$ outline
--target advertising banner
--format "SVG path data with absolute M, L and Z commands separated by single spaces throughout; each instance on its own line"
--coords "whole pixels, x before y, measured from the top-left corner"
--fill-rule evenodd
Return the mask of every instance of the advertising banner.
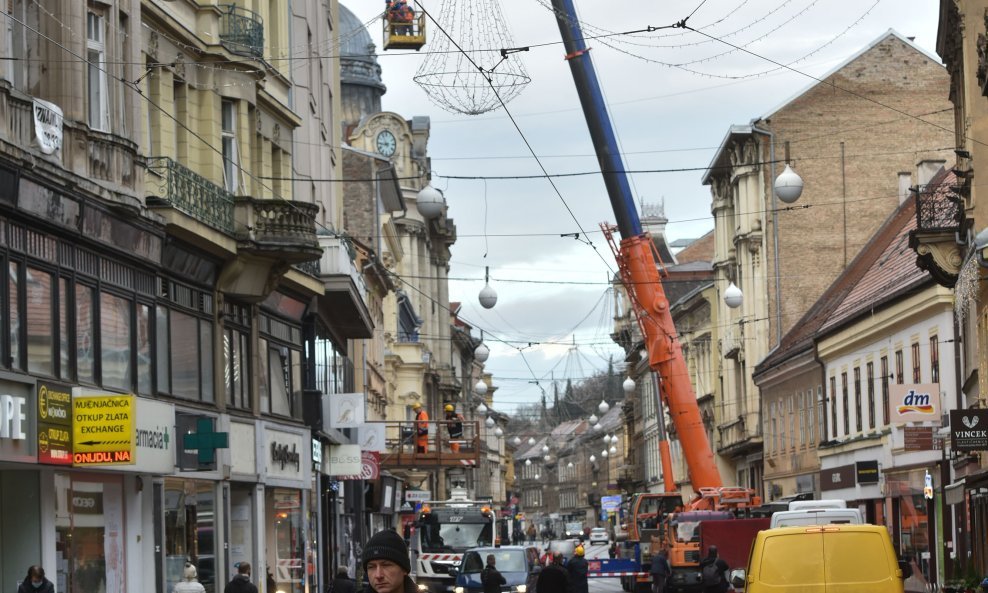
M 930 384 L 890 384 L 890 396 L 889 400 L 890 414 L 890 420 L 892 424 L 901 424 L 909 422 L 922 422 L 927 421 L 940 425 L 940 390 L 938 382 Z
M 988 450 L 988 410 L 980 409 L 969 409 L 967 410 L 951 410 L 950 415 L 951 447 L 953 451 L 964 452 Z
M 72 399 L 71 386 L 47 381 L 39 381 L 37 390 L 38 396 L 38 462 L 42 464 L 59 465 L 73 465 L 72 431 Z
M 76 395 L 72 400 L 73 411 L 72 416 L 73 466 L 85 466 L 93 464 L 133 464 L 135 460 L 135 452 L 134 425 L 136 413 L 135 399 L 133 395 L 106 394 Z

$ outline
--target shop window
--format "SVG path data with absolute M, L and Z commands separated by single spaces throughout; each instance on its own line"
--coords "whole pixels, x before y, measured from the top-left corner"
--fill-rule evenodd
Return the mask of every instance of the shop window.
M 55 570 L 56 590 L 72 593 L 98 592 L 103 593 L 126 593 L 126 538 L 122 480 L 118 477 L 100 478 L 59 473 L 55 477 L 55 491 L 56 565 Z
M 197 568 L 199 581 L 208 593 L 216 593 L 216 539 L 214 535 L 216 507 L 215 487 L 213 482 L 175 478 L 165 478 L 164 493 L 164 519 L 166 591 L 172 591 L 176 583 L 182 579 L 185 562 L 190 560 Z
M 128 392 L 133 388 L 133 369 L 131 344 L 132 318 L 132 303 L 124 298 L 105 292 L 100 292 L 100 356 L 102 385 Z
M 280 488 L 274 488 L 265 491 L 266 532 L 273 535 L 273 541 L 267 545 L 267 565 L 272 567 L 272 575 L 276 585 L 275 590 L 284 593 L 302 593 L 304 588 L 305 533 L 303 527 L 303 518 L 302 495 L 300 490 Z

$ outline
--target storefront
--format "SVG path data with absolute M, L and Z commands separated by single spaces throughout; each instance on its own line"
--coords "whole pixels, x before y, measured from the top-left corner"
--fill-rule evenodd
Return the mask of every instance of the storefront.
M 309 499 L 312 479 L 311 442 L 309 430 L 267 423 L 262 423 L 263 436 L 261 481 L 264 485 L 264 519 L 265 563 L 268 569 L 267 578 L 276 591 L 287 593 L 303 593 L 306 586 L 306 578 L 312 571 L 310 565 L 316 562 L 316 551 L 309 546 Z
M 34 381 L 3 372 L 0 376 L 0 583 L 6 583 L 5 588 L 12 588 L 13 583 L 24 578 L 28 566 L 38 563 L 42 557 L 41 492 L 37 462 L 37 402 Z

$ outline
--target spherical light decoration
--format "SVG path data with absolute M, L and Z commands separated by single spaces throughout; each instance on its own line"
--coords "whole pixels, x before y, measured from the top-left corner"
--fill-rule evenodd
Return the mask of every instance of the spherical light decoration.
M 630 394 L 636 389 L 636 384 L 634 380 L 629 377 L 624 380 L 622 384 L 622 388 L 626 394 Z
M 485 425 L 489 428 L 490 428 L 494 427 L 495 423 L 495 421 L 492 417 L 488 416 L 485 421 Z
M 595 431 L 599 431 L 603 428 L 601 424 L 598 421 L 593 427 L 593 428 Z
M 512 441 L 512 442 L 515 446 L 519 446 L 521 443 L 521 438 L 517 436 L 516 435 Z
M 774 183 L 775 194 L 783 203 L 790 204 L 798 200 L 801 195 L 803 188 L 803 181 L 799 175 L 787 164 L 784 170 L 776 179 Z
M 609 444 L 611 439 L 611 435 L 610 434 L 606 434 L 603 438 L 603 440 L 605 445 Z
M 611 443 L 616 445 L 619 441 L 619 439 L 617 435 L 615 435 L 611 437 Z
M 496 305 L 497 299 L 497 292 L 487 283 L 481 290 L 478 296 L 480 304 L 486 309 L 491 309 Z
M 488 359 L 490 354 L 490 350 L 483 342 L 475 348 L 474 352 L 474 356 L 475 360 L 481 363 L 485 363 Z
M 483 402 L 479 405 L 478 405 L 476 409 L 477 413 L 482 415 L 487 413 L 488 409 L 486 405 Z
M 548 445 L 544 445 L 543 444 L 542 449 L 543 454 L 548 454 L 550 449 Z
M 503 429 L 501 427 L 497 427 L 494 432 L 495 436 L 498 437 L 502 437 L 504 433 Z
M 525 461 L 525 465 L 527 466 L 531 466 L 532 464 L 531 460 L 530 459 L 526 459 Z
M 546 463 L 549 463 L 551 460 L 551 456 L 547 454 L 543 458 Z
M 575 465 L 571 462 L 568 462 L 567 464 L 567 468 L 573 468 L 574 466 Z
M 606 401 L 602 399 L 601 403 L 598 405 L 598 409 L 602 415 L 607 413 L 610 408 L 610 406 Z
M 591 463 L 595 463 L 597 459 L 595 455 L 591 455 L 589 458 L 589 460 Z
M 535 444 L 536 442 L 536 441 L 533 436 L 528 439 L 528 443 L 530 446 Z
M 488 391 L 488 386 L 486 382 L 480 380 L 475 384 L 474 388 L 474 392 L 479 395 L 484 396 Z
M 588 419 L 588 423 L 592 426 L 598 423 L 598 417 L 594 414 L 592 414 Z
M 442 212 L 445 205 L 443 195 L 430 184 L 421 189 L 416 196 L 416 202 L 418 211 L 425 219 L 430 220 L 437 218 Z
M 724 293 L 724 301 L 727 306 L 731 308 L 737 308 L 742 305 L 743 297 L 742 292 L 732 281 Z
M 540 478 L 540 474 L 536 473 L 534 477 L 535 480 L 539 480 Z
M 608 451 L 612 454 L 616 454 L 617 452 L 617 450 L 615 446 L 611 446 Z
M 603 458 L 607 458 L 608 456 L 608 452 L 607 450 L 603 450 L 601 453 L 601 455 Z

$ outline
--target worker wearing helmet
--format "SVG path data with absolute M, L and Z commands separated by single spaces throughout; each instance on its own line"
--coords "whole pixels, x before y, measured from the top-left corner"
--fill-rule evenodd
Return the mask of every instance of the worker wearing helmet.
M 416 415 L 415 419 L 416 427 L 416 453 L 426 453 L 428 446 L 429 423 L 429 418 L 427 413 L 419 402 L 413 402 L 412 408 Z
M 455 411 L 455 407 L 451 404 L 446 404 L 444 408 L 446 424 L 450 441 L 450 448 L 451 452 L 456 453 L 460 451 L 460 442 L 463 438 L 463 423 L 464 417 Z
M 386 0 L 386 9 L 387 19 L 392 28 L 393 34 L 400 35 L 410 35 L 412 32 L 411 24 L 414 19 L 414 12 L 408 4 L 406 0 Z
M 577 545 L 574 551 L 574 555 L 569 561 L 566 568 L 569 574 L 569 593 L 588 593 L 588 563 L 585 557 L 585 548 L 581 545 Z

